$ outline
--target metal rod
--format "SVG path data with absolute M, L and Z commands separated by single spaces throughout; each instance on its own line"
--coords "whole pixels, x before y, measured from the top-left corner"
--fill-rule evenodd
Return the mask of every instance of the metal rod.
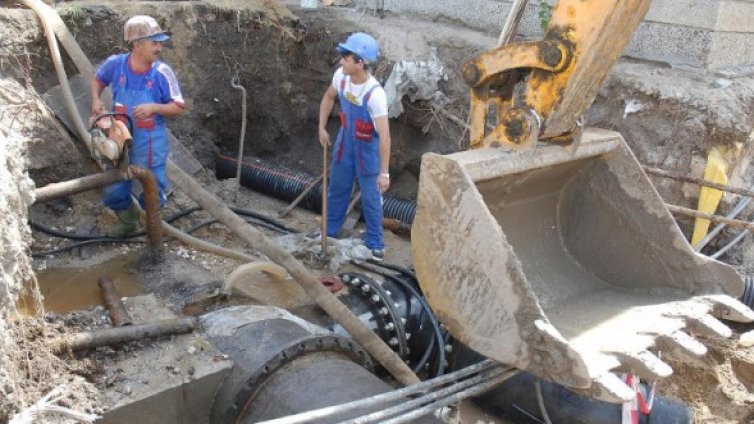
M 730 186 L 728 185 L 710 182 L 703 179 L 689 176 L 670 173 L 661 169 L 643 166 L 644 170 L 646 173 L 662 177 L 678 180 L 695 184 L 706 187 L 750 197 L 754 197 L 754 191 Z
M 429 393 L 421 397 L 407 401 L 392 407 L 353 419 L 349 419 L 346 423 L 355 424 L 366 424 L 376 422 L 382 423 L 385 419 L 400 413 L 402 413 L 427 403 L 453 394 L 457 392 L 488 381 L 504 374 L 511 368 L 497 368 L 495 369 L 486 371 L 461 382 L 452 385 Z
M 34 190 L 35 203 L 41 203 L 75 194 L 84 192 L 118 182 L 127 180 L 129 178 L 117 168 L 104 172 L 86 176 L 67 181 L 49 184 L 43 187 Z
M 238 196 L 241 185 L 241 164 L 243 160 L 244 141 L 245 137 L 247 116 L 247 94 L 245 88 L 239 84 L 239 78 L 237 74 L 231 81 L 231 86 L 242 91 L 242 120 L 238 151 L 238 163 L 236 177 L 237 183 L 235 196 L 235 200 L 238 201 Z
M 719 223 L 724 223 L 729 226 L 737 228 L 744 228 L 750 230 L 754 230 L 754 223 L 749 222 L 736 219 L 731 219 L 716 215 L 697 211 L 692 209 L 669 204 L 666 204 L 667 208 L 672 212 L 678 214 L 697 218 L 706 219 L 712 222 Z
M 713 229 L 709 231 L 707 235 L 692 248 L 697 252 L 699 252 L 715 237 L 725 228 L 725 224 L 717 224 Z M 740 200 L 732 210 L 727 213 L 725 217 L 731 219 L 735 219 L 739 213 L 743 211 L 746 207 L 751 202 L 752 198 L 748 197 L 745 197 Z
M 441 385 L 461 379 L 473 374 L 487 370 L 498 363 L 491 360 L 484 361 L 434 379 L 426 381 L 393 391 L 339 405 L 327 407 L 266 421 L 259 424 L 300 424 L 340 415 L 354 410 L 363 409 L 376 406 L 419 393 L 425 392 Z
M 528 0 L 514 0 L 514 1 L 508 14 L 505 23 L 498 40 L 497 45 L 502 46 L 511 42 L 515 36 L 520 22 L 528 2 Z
M 324 146 L 323 153 L 323 165 L 322 200 L 321 229 L 321 251 L 320 253 L 323 258 L 327 256 L 327 227 L 328 206 L 327 202 L 328 190 L 328 146 Z
M 103 301 L 108 308 L 114 327 L 128 326 L 133 324 L 132 318 L 130 316 L 121 299 L 113 280 L 107 276 L 103 276 L 98 279 L 98 284 L 100 288 Z
M 398 424 L 412 421 L 419 417 L 429 414 L 438 409 L 448 405 L 456 403 L 464 399 L 482 394 L 495 387 L 519 373 L 521 371 L 513 368 L 478 385 L 469 388 L 442 399 L 436 401 L 430 404 L 389 420 L 382 421 L 382 424 Z
M 708 256 L 713 259 L 717 259 L 724 254 L 741 241 L 744 237 L 750 233 L 750 230 L 746 229 L 737 234 L 732 240 L 722 247 L 716 252 Z
M 88 332 L 74 334 L 62 337 L 53 343 L 53 348 L 56 352 L 75 351 L 122 343 L 144 339 L 191 332 L 198 326 L 198 319 L 191 317 L 171 319 L 144 324 L 140 324 L 123 327 L 102 329 Z
M 278 214 L 278 217 L 281 218 L 285 217 L 291 211 L 305 198 L 307 194 L 311 192 L 314 188 L 323 178 L 324 173 L 309 183 L 305 190 L 300 193 L 287 207 Z M 240 162 L 239 163 L 239 169 L 241 169 Z

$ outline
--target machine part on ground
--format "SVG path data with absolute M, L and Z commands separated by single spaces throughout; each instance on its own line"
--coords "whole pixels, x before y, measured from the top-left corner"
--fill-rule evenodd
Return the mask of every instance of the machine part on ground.
M 106 186 L 121 181 L 138 179 L 144 189 L 144 199 L 146 214 L 146 226 L 148 242 L 151 254 L 155 257 L 160 257 L 162 249 L 162 230 L 160 224 L 160 214 L 157 182 L 152 172 L 139 166 L 131 165 L 124 170 L 113 169 L 99 174 L 95 174 L 64 182 L 50 184 L 44 187 L 36 189 L 34 193 L 35 203 L 44 202 L 63 197 Z
M 529 373 L 522 372 L 495 388 L 475 398 L 474 403 L 500 417 L 515 423 L 542 423 L 540 409 L 535 394 L 536 383 L 540 383 L 543 404 L 553 423 L 606 424 L 621 424 L 622 405 L 599 401 L 573 392 L 557 384 L 541 380 Z M 677 400 L 661 396 L 655 394 L 650 414 L 639 413 L 639 424 L 663 423 L 688 424 L 693 423 L 693 412 L 688 406 Z M 451 362 L 454 369 L 464 369 L 471 364 L 481 363 L 485 358 L 460 344 L 454 344 Z M 648 389 L 645 384 L 642 389 Z
M 309 187 L 316 178 L 303 172 L 291 170 L 279 165 L 271 164 L 255 158 L 246 158 L 242 164 L 241 183 L 248 188 L 288 202 L 292 201 Z M 409 225 L 413 222 L 417 204 L 413 201 L 383 194 L 383 201 L 384 217 L 396 219 Z M 221 154 L 217 156 L 216 167 L 217 177 L 221 179 L 233 177 L 237 170 L 237 159 L 228 154 Z M 302 207 L 315 212 L 321 212 L 321 185 L 316 185 L 300 202 Z
M 649 7 L 651 0 L 607 0 L 596 2 L 577 0 L 559 0 L 556 4 L 543 40 L 503 45 L 482 54 L 465 64 L 462 73 L 465 80 L 471 86 L 470 133 L 472 149 L 500 144 L 513 149 L 530 148 L 539 138 L 559 142 L 570 142 L 579 139 L 578 123 L 593 101 L 604 78 L 620 56 Z M 497 127 L 487 135 L 485 125 L 491 109 L 496 113 Z M 520 90 L 514 87 L 520 83 L 526 86 Z
M 187 333 L 192 331 L 197 327 L 198 319 L 191 317 L 184 317 L 122 327 L 101 329 L 89 332 L 70 334 L 59 338 L 51 343 L 55 352 L 77 351 L 99 347 L 120 344 L 133 341 L 170 335 Z
M 98 279 L 98 284 L 100 288 L 103 301 L 107 307 L 114 327 L 128 326 L 133 324 L 133 321 L 121 299 L 114 282 L 112 279 L 106 276 L 103 276 Z
M 604 400 L 620 403 L 634 394 L 611 370 L 629 370 L 651 381 L 669 375 L 673 370 L 649 350 L 663 350 L 663 357 L 697 357 L 706 353 L 706 347 L 684 331 L 705 337 L 729 337 L 732 331 L 714 317 L 743 322 L 754 322 L 754 312 L 737 300 L 744 290 L 741 278 L 732 267 L 693 252 L 651 183 L 620 135 L 607 130 L 587 129 L 579 146 L 571 151 L 552 145 L 517 153 L 493 149 L 472 150 L 445 156 L 426 154 L 422 161 L 417 215 L 412 231 L 412 255 L 423 292 L 439 319 L 456 339 L 483 355 Z
M 442 329 L 439 322 L 419 290 L 415 276 L 409 272 L 392 268 L 389 264 L 382 263 L 378 266 L 361 263 L 356 266 L 381 277 L 384 281 L 362 274 L 357 274 L 358 278 L 354 278 L 352 273 L 342 274 L 341 278 L 349 285 L 360 290 L 364 297 L 374 299 L 373 293 L 382 290 L 395 302 L 395 308 L 400 319 L 393 319 L 394 326 L 389 322 L 383 322 L 383 326 L 378 325 L 380 315 L 384 318 L 390 316 L 379 308 L 366 306 L 366 309 L 351 297 L 343 297 L 344 302 L 373 329 L 396 348 L 400 339 L 395 337 L 395 330 L 401 326 L 407 335 L 409 355 L 406 359 L 415 371 L 434 377 L 442 375 L 447 365 L 446 350 L 450 348 L 450 335 Z M 399 273 L 388 272 L 380 268 L 385 268 Z M 367 291 L 364 286 L 369 286 Z
M 267 306 L 242 306 L 224 309 L 206 315 L 201 319 L 208 338 L 234 361 L 234 368 L 216 394 L 211 417 L 211 423 L 251 423 L 371 397 L 380 393 L 388 392 L 393 389 L 371 373 L 373 365 L 369 356 L 358 344 L 348 338 L 331 333 L 281 309 Z M 439 422 L 431 418 L 424 422 Z

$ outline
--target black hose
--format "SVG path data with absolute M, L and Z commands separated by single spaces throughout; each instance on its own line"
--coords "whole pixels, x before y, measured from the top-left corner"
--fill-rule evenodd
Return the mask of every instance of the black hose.
M 287 226 L 281 222 L 273 218 L 267 216 L 263 214 L 249 210 L 240 208 L 235 206 L 229 206 L 230 209 L 237 214 L 254 218 L 259 221 L 265 222 L 285 233 L 300 233 L 300 230 L 295 229 Z
M 305 173 L 293 170 L 277 165 L 268 164 L 258 159 L 247 158 L 242 164 L 241 175 L 241 184 L 250 189 L 279 199 L 290 203 L 316 179 Z M 416 202 L 387 195 L 383 195 L 383 208 L 385 217 L 398 220 L 412 225 L 416 210 Z M 219 154 L 216 163 L 216 174 L 219 179 L 236 177 L 237 167 L 237 158 L 230 154 Z M 300 206 L 313 211 L 321 211 L 321 183 L 317 183 L 311 191 L 300 201 Z
M 31 251 L 31 257 L 43 257 L 70 250 L 74 248 L 90 244 L 94 244 L 106 242 L 115 243 L 145 243 L 143 239 L 136 238 L 120 239 L 107 237 L 109 238 L 98 238 L 86 240 L 46 251 L 38 252 Z
M 282 234 L 290 234 L 290 231 L 279 228 L 264 221 L 258 220 L 252 217 L 247 217 L 245 221 Z M 194 232 L 203 227 L 219 222 L 219 219 L 207 219 L 196 224 L 183 231 L 188 234 L 190 234 Z
M 44 225 L 30 219 L 29 224 L 32 228 L 44 233 L 52 236 L 74 240 L 89 240 L 112 239 L 106 235 L 94 234 L 83 234 L 64 232 Z M 200 209 L 198 206 L 196 206 L 179 211 L 165 219 L 166 222 L 170 223 Z M 143 236 L 146 234 L 143 230 L 142 232 L 135 233 L 126 239 Z M 119 239 L 114 239 L 112 240 L 116 241 Z

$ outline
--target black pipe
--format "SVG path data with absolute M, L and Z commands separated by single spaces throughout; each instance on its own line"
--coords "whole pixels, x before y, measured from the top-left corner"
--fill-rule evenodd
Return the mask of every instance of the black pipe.
M 308 174 L 264 162 L 259 159 L 247 157 L 242 164 L 241 177 L 241 184 L 245 187 L 287 202 L 293 201 L 315 178 Z M 402 199 L 388 195 L 383 195 L 383 203 L 384 215 L 387 218 L 395 219 L 412 225 L 416 210 L 416 203 L 410 200 Z M 230 154 L 221 154 L 217 156 L 216 173 L 218 179 L 231 178 L 236 177 L 237 163 L 237 158 Z M 305 196 L 300 205 L 305 208 L 317 212 L 321 210 L 321 183 L 317 183 L 313 189 Z
M 553 423 L 586 424 L 620 424 L 622 420 L 622 405 L 604 402 L 575 393 L 558 384 L 542 380 L 529 373 L 522 372 L 493 389 L 473 400 L 478 406 L 515 423 L 525 424 L 544 423 L 536 395 L 536 383 L 539 382 L 546 411 Z M 656 395 L 650 414 L 639 413 L 639 424 L 693 424 L 693 413 L 688 406 L 677 400 Z M 484 357 L 455 341 L 451 362 L 453 371 L 481 361 Z M 647 386 L 642 384 L 644 390 Z
M 243 306 L 221 310 L 205 315 L 202 320 L 206 334 L 217 348 L 229 356 L 235 365 L 216 393 L 211 413 L 210 424 L 249 423 L 277 418 L 327 406 L 332 406 L 390 391 L 392 387 L 371 373 L 374 364 L 367 353 L 352 339 L 325 332 L 314 332 L 314 324 L 302 325 L 304 321 L 274 307 L 262 306 Z M 339 417 L 336 422 L 359 416 L 363 411 L 355 411 Z M 424 417 L 416 422 L 439 423 L 438 418 Z M 316 422 L 333 422 L 331 419 Z
M 740 299 L 742 303 L 743 303 L 750 308 L 754 309 L 754 276 L 746 276 L 744 280 L 745 285 L 744 288 L 744 292 Z

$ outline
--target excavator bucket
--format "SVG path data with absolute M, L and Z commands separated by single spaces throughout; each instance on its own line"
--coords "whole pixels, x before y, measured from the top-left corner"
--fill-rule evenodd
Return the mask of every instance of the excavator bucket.
M 636 397 L 615 373 L 630 372 L 652 381 L 672 374 L 672 370 L 661 358 L 693 359 L 706 353 L 706 348 L 696 337 L 729 337 L 732 331 L 718 319 L 746 322 L 754 321 L 754 312 L 737 300 L 744 290 L 742 279 L 732 267 L 694 252 L 620 134 L 605 130 L 585 129 L 579 145 L 571 150 L 551 144 L 520 152 L 488 148 L 447 155 L 427 154 L 422 159 L 417 212 L 412 231 L 412 255 L 422 290 L 436 314 L 453 336 L 483 355 L 607 401 L 620 402 Z

